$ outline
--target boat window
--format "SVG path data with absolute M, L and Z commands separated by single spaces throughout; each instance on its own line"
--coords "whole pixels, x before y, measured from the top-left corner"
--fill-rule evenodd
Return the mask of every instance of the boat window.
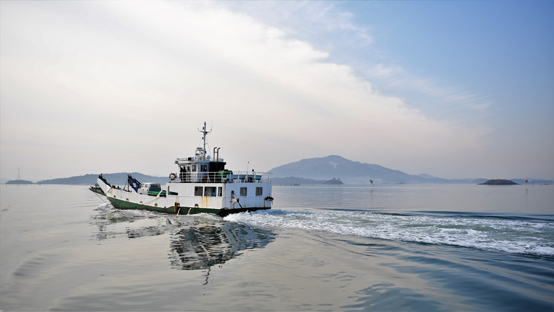
M 262 187 L 256 187 L 256 196 L 261 196 L 263 192 Z
M 195 187 L 195 196 L 203 196 L 203 188 L 201 187 Z
M 221 197 L 222 195 L 222 187 L 218 187 L 218 196 Z
M 161 187 L 160 184 L 151 184 L 149 188 L 149 191 L 161 191 Z
M 240 190 L 240 196 L 247 196 L 247 188 L 245 187 L 241 187 Z
M 192 165 L 192 172 L 196 172 L 196 165 Z
M 202 165 L 201 168 L 201 172 L 207 172 L 207 165 Z
M 209 196 L 214 197 L 216 196 L 216 187 L 205 187 L 205 193 L 204 191 L 205 196 Z

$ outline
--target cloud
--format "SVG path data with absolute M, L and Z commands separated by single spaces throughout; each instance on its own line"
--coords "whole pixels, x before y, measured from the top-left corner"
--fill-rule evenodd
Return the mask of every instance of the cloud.
M 405 106 L 421 110 L 425 114 L 434 118 L 445 119 L 472 127 L 484 122 L 490 115 L 489 109 L 494 102 L 486 96 L 480 96 L 463 88 L 447 84 L 450 77 L 430 78 L 416 74 L 408 69 L 410 64 L 401 65 L 391 55 L 390 51 L 385 51 L 374 44 L 374 35 L 382 41 L 386 27 L 382 25 L 372 25 L 373 21 L 361 12 L 350 12 L 344 3 L 292 1 L 281 2 L 277 1 L 264 1 L 255 3 L 233 2 L 224 2 L 226 6 L 237 12 L 241 12 L 282 30 L 289 36 L 300 38 L 314 45 L 315 49 L 329 51 L 329 56 L 326 61 L 349 66 L 355 75 L 372 82 L 373 88 L 404 98 Z M 387 38 L 387 40 L 403 40 L 403 38 Z M 361 27 L 360 20 L 364 23 Z
M 341 38 L 347 38 L 351 45 L 358 45 L 367 46 L 373 42 L 373 38 L 369 32 L 368 28 L 357 25 L 354 21 L 354 14 L 342 9 L 342 5 L 337 2 L 280 1 L 260 1 L 251 3 L 237 2 L 221 2 L 224 6 L 232 11 L 245 13 L 268 25 L 282 29 L 288 34 L 305 39 L 309 38 L 312 40 L 319 41 L 332 38 L 335 42 L 339 33 Z
M 127 2 L 47 2 L 3 3 L 1 91 L 2 103 L 2 175 L 18 166 L 29 168 L 42 179 L 56 171 L 61 176 L 94 172 L 136 171 L 164 175 L 172 170 L 174 158 L 189 155 L 200 139 L 196 130 L 205 120 L 213 124 L 214 131 L 210 138 L 211 146 L 222 146 L 222 154 L 233 168 L 249 161 L 260 171 L 303 158 L 339 154 L 351 159 L 398 168 L 429 168 L 437 165 L 449 167 L 460 154 L 477 153 L 484 143 L 480 140 L 489 130 L 482 127 L 469 128 L 453 122 L 429 118 L 417 109 L 409 108 L 402 98 L 380 93 L 371 82 L 356 75 L 352 67 L 329 61 L 329 54 L 279 28 L 268 25 L 244 13 L 232 11 L 223 4 L 211 2 L 135 2 L 131 7 Z M 364 33 L 363 29 L 353 26 L 348 15 L 333 15 L 331 8 L 320 12 L 330 26 Z M 394 69 L 381 67 L 382 75 L 394 75 Z
M 438 103 L 432 108 L 441 110 L 440 105 L 449 104 L 449 106 L 455 105 L 457 110 L 471 113 L 488 114 L 487 110 L 492 104 L 490 100 L 485 96 L 481 96 L 468 92 L 461 91 L 453 87 L 449 87 L 440 85 L 432 79 L 428 78 L 420 78 L 410 73 L 402 67 L 398 65 L 386 65 L 381 62 L 367 69 L 364 76 L 383 82 L 388 89 L 404 92 L 410 91 L 419 93 L 419 96 L 414 96 L 414 98 L 421 98 L 421 95 L 428 97 L 428 101 L 432 101 Z M 463 116 L 463 113 L 455 114 L 442 114 L 441 117 L 446 118 L 452 118 L 452 116 Z M 465 118 L 463 122 L 469 122 Z

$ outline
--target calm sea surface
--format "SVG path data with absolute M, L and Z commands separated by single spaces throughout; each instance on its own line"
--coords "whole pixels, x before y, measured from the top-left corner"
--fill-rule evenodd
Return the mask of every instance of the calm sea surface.
M 85 186 L 39 185 L 24 186 L 0 185 L 0 310 L 129 311 L 236 310 L 362 310 L 385 311 L 411 310 L 422 311 L 554 311 L 554 186 L 540 185 L 502 186 L 457 185 L 409 185 L 366 187 L 344 186 L 273 186 L 274 208 L 270 211 L 231 215 L 225 218 L 210 215 L 178 216 L 129 210 L 117 211 Z

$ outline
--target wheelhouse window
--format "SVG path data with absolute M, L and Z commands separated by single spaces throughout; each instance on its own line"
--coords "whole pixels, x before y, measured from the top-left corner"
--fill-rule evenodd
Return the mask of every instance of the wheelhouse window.
M 195 187 L 195 196 L 203 196 L 203 187 Z
M 204 191 L 205 196 L 209 196 L 214 197 L 216 196 L 216 187 L 205 187 L 205 193 Z
M 262 196 L 263 192 L 263 188 L 261 187 L 256 187 L 256 196 Z
M 240 196 L 247 196 L 247 188 L 245 187 L 241 187 L 240 190 Z

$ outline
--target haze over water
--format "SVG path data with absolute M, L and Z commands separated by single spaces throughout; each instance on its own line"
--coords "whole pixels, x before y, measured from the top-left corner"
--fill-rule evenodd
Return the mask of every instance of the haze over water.
M 554 186 L 407 185 L 371 187 L 341 186 L 274 186 L 275 207 L 270 211 L 233 215 L 223 218 L 210 215 L 177 216 L 130 210 L 122 211 L 114 209 L 85 187 L 55 185 L 1 186 L 0 230 L 0 310 L 128 310 L 377 310 L 381 311 L 414 310 L 460 310 L 545 311 L 554 309 Z

